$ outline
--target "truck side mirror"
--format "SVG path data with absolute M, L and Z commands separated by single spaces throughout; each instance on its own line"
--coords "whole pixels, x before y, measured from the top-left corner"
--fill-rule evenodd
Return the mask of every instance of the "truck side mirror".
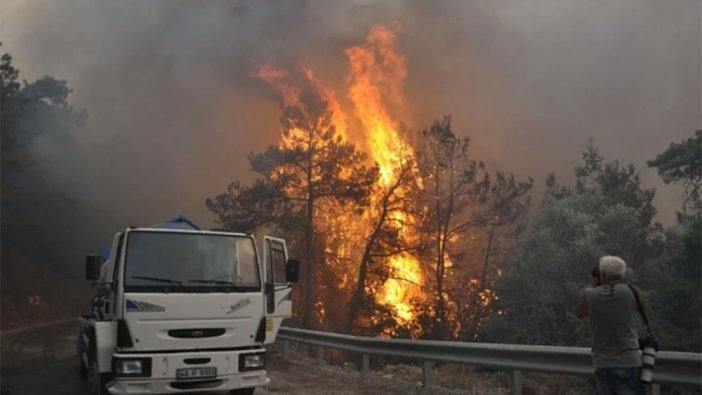
M 104 261 L 101 255 L 87 255 L 85 265 L 85 275 L 87 280 L 94 281 L 98 280 L 100 276 L 100 269 Z
M 285 281 L 291 283 L 298 282 L 299 276 L 300 261 L 292 259 L 288 259 L 285 266 Z

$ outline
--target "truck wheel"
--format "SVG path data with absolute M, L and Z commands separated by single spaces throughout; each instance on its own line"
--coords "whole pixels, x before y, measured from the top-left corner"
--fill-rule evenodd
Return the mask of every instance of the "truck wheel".
M 79 367 L 79 374 L 81 381 L 86 381 L 88 377 L 88 370 L 85 366 L 82 360 L 80 360 L 78 361 Z
M 100 373 L 98 366 L 97 361 L 95 361 L 91 364 L 91 368 L 89 372 L 88 379 L 91 389 L 91 394 L 96 395 L 108 395 L 109 393 L 107 390 L 107 385 L 111 380 L 110 373 Z
M 79 332 L 77 338 L 76 350 L 79 375 L 81 381 L 86 381 L 88 377 L 88 370 L 83 361 L 84 348 L 83 343 L 82 335 L 83 335 L 82 327 L 80 327 Z
M 232 395 L 253 395 L 255 390 L 255 387 L 250 387 L 252 388 L 244 388 L 233 390 L 229 393 Z

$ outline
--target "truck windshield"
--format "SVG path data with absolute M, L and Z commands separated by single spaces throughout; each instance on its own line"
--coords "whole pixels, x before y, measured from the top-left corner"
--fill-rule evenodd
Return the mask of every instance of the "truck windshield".
M 205 292 L 211 292 L 214 287 L 225 291 L 254 291 L 260 288 L 259 274 L 253 241 L 251 238 L 222 235 L 161 232 L 145 232 L 133 231 L 128 235 L 125 264 L 125 288 L 132 291 Z

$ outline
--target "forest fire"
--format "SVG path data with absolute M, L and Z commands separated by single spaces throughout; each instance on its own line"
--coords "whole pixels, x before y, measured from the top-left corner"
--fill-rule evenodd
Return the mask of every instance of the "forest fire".
M 525 212 L 529 202 L 522 199 L 531 187 L 531 182 L 519 183 L 511 176 L 497 172 L 492 180 L 482 164 L 468 154 L 469 141 L 452 133 L 450 116 L 421 131 L 412 130 L 411 112 L 406 108 L 403 86 L 407 73 L 406 58 L 398 51 L 394 33 L 384 26 L 375 26 L 363 42 L 343 50 L 348 66 L 343 87 L 336 89 L 320 80 L 312 68 L 299 62 L 291 71 L 265 64 L 250 76 L 266 82 L 276 90 L 282 104 L 283 137 L 277 148 L 259 157 L 254 166 L 268 164 L 257 170 L 275 184 L 269 197 L 282 190 L 284 211 L 291 207 L 304 217 L 304 244 L 308 266 L 305 283 L 303 325 L 308 327 L 329 322 L 346 322 L 341 330 L 378 334 L 462 338 L 475 338 L 499 297 L 493 288 L 497 276 L 499 254 L 516 238 L 508 236 Z M 257 194 L 237 186 L 242 207 L 257 203 L 260 199 L 246 200 Z
M 402 84 L 407 74 L 406 62 L 403 56 L 396 50 L 394 33 L 382 26 L 375 26 L 368 35 L 364 44 L 348 48 L 344 51 L 349 63 L 347 79 L 348 85 L 348 96 L 353 106 L 353 114 L 361 122 L 366 140 L 351 142 L 367 150 L 370 159 L 377 164 L 379 173 L 376 188 L 370 198 L 370 207 L 364 214 L 361 226 L 349 228 L 342 224 L 354 222 L 351 216 L 342 213 L 340 218 L 321 218 L 327 227 L 354 233 L 345 235 L 344 240 L 336 245 L 340 253 L 351 255 L 352 246 L 358 245 L 370 227 L 382 192 L 392 185 L 398 178 L 403 167 L 413 166 L 413 151 L 399 133 L 399 122 L 390 114 L 405 115 L 404 100 L 402 93 Z M 413 318 L 412 299 L 421 298 L 423 277 L 418 260 L 409 254 L 403 253 L 388 258 L 385 264 L 391 275 L 380 291 L 379 300 L 396 308 L 398 321 L 407 321 Z M 325 111 L 331 114 L 337 137 L 347 140 L 347 113 L 342 108 L 333 89 L 321 83 L 310 68 L 300 63 L 296 67 L 304 79 L 303 85 L 314 92 L 326 105 Z M 302 97 L 303 93 L 287 71 L 269 65 L 265 65 L 250 76 L 264 80 L 278 91 L 284 106 L 307 108 Z M 390 216 L 401 237 L 409 241 L 416 237 L 412 232 L 413 218 L 402 212 L 391 212 Z M 401 197 L 405 191 L 399 189 L 393 192 Z M 289 144 L 289 136 L 284 138 L 281 144 Z
M 591 270 L 606 254 L 619 257 L 640 292 L 665 360 L 654 375 L 666 392 L 697 393 L 702 369 L 702 163 L 700 1 L 617 1 L 600 8 L 586 2 L 454 1 L 104 1 L 87 8 L 84 0 L 65 0 L 57 8 L 40 1 L 6 0 L 0 8 L 8 15 L 0 60 L 1 200 L 0 253 L 0 352 L 9 352 L 0 365 L 0 395 L 100 393 L 135 387 L 157 389 L 176 378 L 210 378 L 180 385 L 195 390 L 221 380 L 219 389 L 248 394 L 269 378 L 280 393 L 334 393 L 503 392 L 509 375 L 517 385 L 521 375 L 425 362 L 421 368 L 400 355 L 358 359 L 358 352 L 292 346 L 298 357 L 325 362 L 315 371 L 288 362 L 249 372 L 231 372 L 239 353 L 243 365 L 259 369 L 268 343 L 298 333 L 368 345 L 390 337 L 406 351 L 430 343 L 463 350 L 484 348 L 481 344 L 509 344 L 505 349 L 551 346 L 556 365 L 566 346 L 588 346 L 599 318 L 574 305 L 592 290 Z M 553 372 L 528 376 L 523 386 L 534 393 L 591 392 L 593 379 L 552 377 Z M 226 335 L 171 341 L 158 334 L 176 328 L 225 328 Z M 212 363 L 161 372 L 160 354 L 170 350 L 169 359 L 185 353 Z M 140 367 L 122 356 L 154 361 L 152 378 L 109 374 Z M 347 365 L 366 372 L 371 381 L 344 377 Z M 636 305 L 611 315 L 629 319 Z
M 302 97 L 302 89 L 297 86 L 291 81 L 289 72 L 285 70 L 269 65 L 264 65 L 255 72 L 248 75 L 253 78 L 258 78 L 266 82 L 277 90 L 281 98 L 284 107 L 296 106 L 302 108 L 307 107 Z M 326 111 L 330 113 L 332 118 L 331 121 L 335 128 L 336 135 L 343 139 L 347 139 L 346 133 L 347 129 L 347 118 L 336 98 L 336 92 L 331 88 L 323 85 L 315 76 L 313 70 L 299 62 L 297 66 L 299 72 L 305 77 L 306 83 L 313 91 L 326 105 Z M 288 137 L 289 136 L 284 136 L 284 140 Z
M 387 105 L 395 105 L 400 114 L 404 112 L 404 98 L 402 94 L 402 84 L 407 74 L 406 62 L 403 56 L 396 51 L 394 33 L 383 27 L 375 27 L 368 36 L 365 45 L 352 47 L 344 51 L 350 63 L 350 80 L 349 97 L 354 104 L 354 113 L 361 121 L 366 131 L 370 155 L 380 169 L 379 186 L 386 188 L 398 179 L 402 166 L 413 166 L 413 153 L 398 132 L 398 125 L 390 116 Z M 418 260 L 405 253 L 390 259 L 388 265 L 397 274 L 384 284 L 382 300 L 395 307 L 401 320 L 410 320 L 413 315 L 409 301 L 413 298 L 419 297 L 422 278 Z M 410 232 L 413 219 L 401 212 L 393 212 L 393 216 L 403 237 L 409 240 L 415 236 Z M 404 191 L 398 189 L 397 194 L 402 195 Z M 373 195 L 372 200 L 379 198 Z

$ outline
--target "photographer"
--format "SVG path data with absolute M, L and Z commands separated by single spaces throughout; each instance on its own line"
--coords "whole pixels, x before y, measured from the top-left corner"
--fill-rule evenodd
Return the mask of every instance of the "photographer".
M 638 291 L 624 282 L 626 264 L 621 258 L 613 256 L 604 256 L 599 261 L 599 271 L 592 273 L 595 277 L 595 287 L 586 290 L 576 310 L 577 317 L 583 319 L 589 316 L 592 336 L 592 354 L 595 370 L 597 395 L 613 395 L 646 394 L 645 386 L 640 380 L 642 362 L 639 347 L 637 327 L 637 303 Z

